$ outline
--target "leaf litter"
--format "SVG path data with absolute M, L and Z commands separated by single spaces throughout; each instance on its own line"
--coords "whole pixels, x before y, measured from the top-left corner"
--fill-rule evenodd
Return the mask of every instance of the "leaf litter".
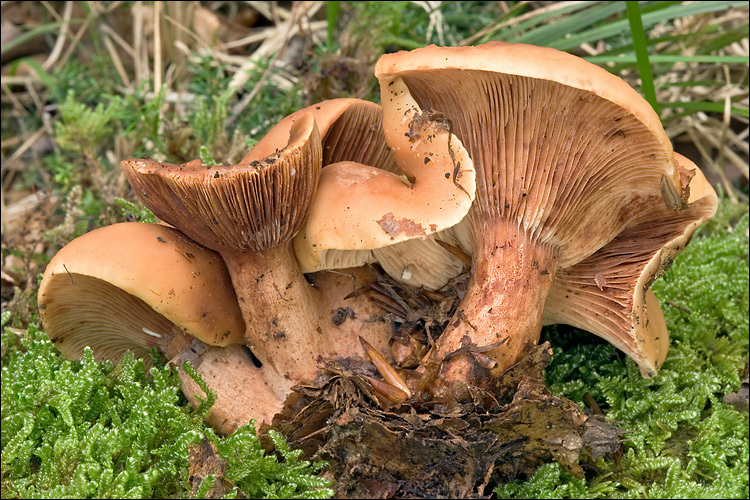
M 335 481 L 338 496 L 345 498 L 471 498 L 484 497 L 488 485 L 531 477 L 540 465 L 555 460 L 567 471 L 580 478 L 602 457 L 615 458 L 621 451 L 623 430 L 602 416 L 583 411 L 572 401 L 552 394 L 545 385 L 544 369 L 553 354 L 549 344 L 545 342 L 483 389 L 459 383 L 435 392 L 418 390 L 406 402 L 392 403 L 371 381 L 379 381 L 378 372 L 370 361 L 354 358 L 329 360 L 324 368 L 327 375 L 314 384 L 297 387 L 269 427 L 285 434 L 291 447 L 302 449 L 305 459 L 326 460 L 329 464 L 324 476 Z M 391 302 L 390 315 L 400 317 L 393 343 L 413 347 L 432 343 L 433 331 L 440 331 L 463 294 L 461 278 L 441 292 L 414 291 L 380 274 L 378 282 L 369 292 Z M 434 387 L 438 371 L 428 369 L 420 386 Z M 410 377 L 415 374 L 397 363 L 395 368 Z

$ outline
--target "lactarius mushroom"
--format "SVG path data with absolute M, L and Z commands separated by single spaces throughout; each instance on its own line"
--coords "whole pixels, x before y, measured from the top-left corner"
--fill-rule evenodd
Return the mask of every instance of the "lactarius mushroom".
M 674 153 L 675 164 L 696 176 L 689 183 L 689 192 L 672 198 L 676 204 L 685 203 L 684 209 L 676 211 L 665 203 L 659 203 L 643 208 L 617 237 L 593 254 L 574 265 L 559 272 L 549 292 L 544 312 L 544 324 L 565 323 L 597 334 L 628 354 L 639 366 L 643 377 L 652 377 L 656 375 L 667 354 L 669 339 L 665 321 L 659 304 L 650 286 L 671 264 L 688 243 L 697 227 L 714 213 L 717 205 L 717 198 L 711 186 L 692 162 L 678 153 Z
M 90 346 L 97 358 L 118 361 L 128 349 L 138 357 L 145 357 L 156 346 L 169 359 L 181 352 L 196 338 L 210 345 L 223 346 L 242 342 L 244 326 L 226 268 L 218 255 L 199 246 L 174 229 L 154 224 L 122 223 L 97 229 L 73 240 L 56 254 L 45 270 L 38 295 L 40 315 L 46 331 L 57 348 L 69 358 L 78 359 L 82 357 L 84 347 Z
M 450 358 L 442 367 L 445 379 L 481 383 L 488 373 L 498 374 L 513 364 L 538 340 L 551 289 L 555 298 L 575 300 L 575 287 L 562 285 L 568 297 L 562 296 L 554 280 L 575 281 L 587 258 L 596 265 L 607 255 L 606 265 L 577 285 L 611 290 L 623 286 L 622 321 L 608 335 L 621 338 L 618 345 L 638 361 L 645 376 L 654 375 L 666 349 L 645 349 L 644 316 L 656 308 L 646 289 L 667 263 L 655 264 L 681 246 L 679 239 L 687 240 L 698 225 L 715 213 L 716 197 L 698 170 L 679 164 L 657 115 L 643 98 L 621 79 L 575 56 L 547 48 L 494 42 L 480 46 L 453 48 L 431 47 L 381 56 L 375 71 L 384 92 L 382 100 L 400 97 L 384 93 L 399 78 L 423 110 L 442 114 L 452 123 L 452 130 L 468 150 L 477 172 L 477 196 L 468 216 L 473 252 L 472 275 L 466 295 L 440 341 L 438 359 Z M 638 281 L 638 288 L 618 281 L 612 270 L 645 259 L 656 271 Z M 559 305 L 547 318 L 568 321 L 577 309 Z M 579 321 L 590 329 L 606 312 L 592 305 L 591 319 Z M 467 353 L 478 348 L 491 362 L 479 367 Z M 607 252 L 621 243 L 633 245 L 618 257 Z M 647 235 L 649 243 L 629 241 Z M 653 342 L 663 345 L 664 336 Z M 591 299 L 598 306 L 604 299 Z
M 122 165 L 137 195 L 159 216 L 201 243 L 218 251 L 226 261 L 236 290 L 247 328 L 245 334 L 247 344 L 268 372 L 278 396 L 283 399 L 294 384 L 315 380 L 321 361 L 337 356 L 364 355 L 355 336 L 351 338 L 354 330 L 380 348 L 385 348 L 391 335 L 390 326 L 382 321 L 370 321 L 374 309 L 363 297 L 344 301 L 355 282 L 358 289 L 367 278 L 356 270 L 346 270 L 336 278 L 321 279 L 318 289 L 313 288 L 302 275 L 292 251 L 291 239 L 304 219 L 315 192 L 321 164 L 322 143 L 312 113 L 302 113 L 277 125 L 237 166 L 207 166 L 195 161 L 182 165 L 161 164 L 150 160 L 128 160 Z M 340 307 L 348 317 L 338 317 Z M 345 288 L 330 285 L 338 280 Z
M 295 254 L 304 272 L 355 266 L 378 261 L 394 278 L 410 283 L 432 287 L 430 266 L 417 264 L 413 269 L 426 271 L 423 277 L 411 272 L 408 267 L 423 246 L 420 242 L 440 231 L 457 224 L 469 210 L 475 194 L 475 174 L 471 160 L 461 142 L 450 130 L 450 124 L 441 115 L 423 112 L 409 94 L 400 80 L 395 79 L 387 91 L 399 94 L 397 98 L 383 101 L 382 116 L 382 134 L 375 126 L 365 128 L 361 137 L 349 135 L 347 142 L 372 144 L 376 140 L 375 151 L 389 150 L 401 176 L 379 167 L 378 158 L 387 166 L 381 154 L 368 157 L 339 154 L 331 156 L 343 160 L 326 165 L 322 170 L 316 201 L 311 205 L 308 220 L 294 240 Z
M 282 133 L 307 112 L 313 114 L 319 129 L 323 146 L 323 168 L 316 198 L 310 207 L 308 220 L 294 240 L 294 249 L 303 272 L 309 273 L 325 269 L 345 269 L 378 262 L 395 279 L 412 285 L 435 289 L 463 269 L 464 264 L 433 241 L 434 234 L 457 223 L 464 217 L 474 197 L 475 183 L 472 163 L 459 140 L 451 134 L 443 117 L 422 112 L 407 92 L 402 92 L 401 99 L 388 101 L 385 107 L 358 99 L 335 99 L 315 104 L 287 116 L 273 129 Z M 268 134 L 254 147 L 253 154 L 270 154 L 278 148 L 277 135 Z M 437 260 L 441 266 L 429 265 Z
M 155 347 L 169 360 L 179 361 L 191 359 L 198 372 L 217 393 L 217 401 L 207 419 L 224 433 L 253 418 L 269 422 L 282 403 L 270 389 L 261 370 L 255 366 L 243 342 L 244 324 L 226 267 L 217 254 L 195 243 L 174 229 L 159 225 L 132 223 L 123 223 L 97 229 L 74 240 L 60 250 L 50 262 L 43 276 L 38 295 L 39 310 L 43 325 L 52 342 L 69 359 L 81 359 L 86 346 L 90 347 L 96 359 L 116 362 L 129 350 L 149 363 L 148 353 Z M 180 376 L 186 397 L 196 404 L 195 383 L 180 369 Z M 240 379 L 245 385 L 235 384 Z
M 266 157 L 247 157 L 247 162 L 228 166 L 207 166 L 196 160 L 179 166 L 146 159 L 122 161 L 122 167 L 136 194 L 157 216 L 171 224 L 199 243 L 220 253 L 227 265 L 246 326 L 245 339 L 248 346 L 262 363 L 264 369 L 275 372 L 274 385 L 278 395 L 283 398 L 295 383 L 316 378 L 318 356 L 327 357 L 334 351 L 331 341 L 322 328 L 322 318 L 317 310 L 313 291 L 300 272 L 292 251 L 291 239 L 302 223 L 315 193 L 321 166 L 321 141 L 312 115 L 306 114 L 294 123 L 288 135 L 273 129 L 268 133 L 282 136 L 276 142 L 284 142 L 286 147 Z
M 400 172 L 385 141 L 383 131 L 383 115 L 381 107 L 373 102 L 352 98 L 338 98 L 314 104 L 290 114 L 273 127 L 273 132 L 260 139 L 250 152 L 239 163 L 249 163 L 255 158 L 269 156 L 284 145 L 279 143 L 279 138 L 289 133 L 295 122 L 308 113 L 313 115 L 322 141 L 322 167 L 341 161 L 350 161 L 378 167 L 396 173 Z

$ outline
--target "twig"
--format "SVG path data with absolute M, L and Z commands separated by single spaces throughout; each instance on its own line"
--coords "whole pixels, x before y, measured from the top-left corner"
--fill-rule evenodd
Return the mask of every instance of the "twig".
M 488 34 L 499 30 L 507 26 L 514 26 L 526 20 L 542 14 L 560 9 L 576 4 L 582 4 L 581 8 L 585 7 L 586 2 L 582 1 L 570 1 L 566 2 L 555 2 L 545 7 L 532 10 L 526 14 L 518 16 L 514 16 L 507 20 L 485 28 L 458 43 L 459 46 L 463 46 L 468 45 Z M 528 2 L 520 2 L 523 4 Z
M 14 162 L 34 144 L 37 140 L 49 130 L 51 124 L 47 123 L 25 140 L 21 146 L 10 156 L 0 164 L 0 172 L 5 172 L 13 162 Z
M 117 33 L 106 23 L 102 23 L 101 27 L 102 31 L 112 39 L 119 46 L 132 58 L 135 59 L 135 55 L 136 53 L 133 47 L 131 46 Z
M 133 25 L 134 55 L 134 67 L 136 84 L 139 84 L 145 76 L 141 62 L 142 59 L 143 35 L 142 31 L 143 27 L 143 2 L 137 1 L 133 9 L 134 15 Z
M 103 38 L 104 43 L 117 72 L 121 80 L 126 87 L 130 87 L 131 82 L 123 65 L 120 57 L 110 36 L 105 35 Z
M 727 195 L 733 203 L 737 203 L 738 198 L 734 188 L 727 178 L 723 170 L 710 155 L 693 130 L 689 129 L 687 132 L 694 144 L 701 154 L 704 159 L 717 174 L 719 176 L 724 187 Z
M 84 21 L 84 22 L 74 37 L 70 45 L 60 60 L 59 59 L 58 66 L 60 67 L 64 66 L 67 62 L 86 31 L 87 31 L 91 23 L 96 16 L 96 12 L 93 8 L 91 11 Z
M 72 13 L 73 1 L 69 1 L 65 3 L 65 8 L 61 25 L 61 29 L 57 38 L 54 48 L 48 57 L 42 65 L 43 70 L 49 70 L 59 57 L 62 52 L 68 33 L 70 20 Z
M 292 9 L 292 14 L 289 18 L 283 30 L 284 35 L 280 47 L 276 51 L 262 75 L 250 93 L 246 94 L 233 108 L 230 116 L 227 121 L 228 125 L 231 125 L 251 102 L 262 88 L 269 77 L 276 61 L 285 50 L 289 41 L 296 33 L 295 25 L 300 17 L 309 11 L 311 6 L 304 4 L 304 9 L 300 12 L 299 3 Z M 241 67 L 239 71 L 244 71 Z
M 154 92 L 158 93 L 161 88 L 163 68 L 162 61 L 161 26 L 161 10 L 163 5 L 162 2 L 154 2 L 154 70 Z

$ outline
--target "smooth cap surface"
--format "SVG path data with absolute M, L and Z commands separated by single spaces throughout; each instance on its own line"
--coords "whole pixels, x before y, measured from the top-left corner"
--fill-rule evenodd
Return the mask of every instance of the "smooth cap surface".
M 444 117 L 421 111 L 399 77 L 381 86 L 383 98 L 383 125 L 386 141 L 403 176 L 399 176 L 375 166 L 344 161 L 328 165 L 322 170 L 317 201 L 311 207 L 308 221 L 294 240 L 295 253 L 304 272 L 363 264 L 374 257 L 369 251 L 428 236 L 458 223 L 467 213 L 474 198 L 475 188 L 475 174 L 471 160 L 461 142 L 450 131 L 450 122 Z M 351 262 L 350 255 L 342 256 L 341 252 L 357 251 L 361 262 Z
M 153 346 L 168 352 L 167 341 L 184 332 L 212 345 L 223 346 L 242 342 L 245 327 L 226 267 L 217 254 L 198 245 L 174 229 L 159 225 L 135 223 L 122 223 L 97 229 L 74 240 L 59 251 L 46 268 L 38 295 L 39 308 L 45 330 L 61 352 L 72 359 L 81 357 L 85 346 L 90 345 L 98 359 L 118 359 L 129 348 L 144 356 Z

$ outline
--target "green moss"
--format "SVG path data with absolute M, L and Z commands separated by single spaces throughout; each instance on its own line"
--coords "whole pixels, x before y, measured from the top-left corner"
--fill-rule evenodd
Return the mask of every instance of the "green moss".
M 60 105 L 61 120 L 55 124 L 55 134 L 57 142 L 62 149 L 74 153 L 81 153 L 94 156 L 100 145 L 107 139 L 113 136 L 112 122 L 119 113 L 118 106 L 106 105 L 101 102 L 93 109 L 78 100 L 72 90 Z
M 291 451 L 280 436 L 271 436 L 282 459 L 265 454 L 252 425 L 245 426 L 228 439 L 217 436 L 203 425 L 201 415 L 212 403 L 211 399 L 197 410 L 191 411 L 181 394 L 179 380 L 172 369 L 158 365 L 146 373 L 143 360 L 135 360 L 130 352 L 116 367 L 108 362 L 97 363 L 88 348 L 82 361 L 70 361 L 62 357 L 43 332 L 32 326 L 18 338 L 18 331 L 5 328 L 2 334 L 2 497 L 39 498 L 145 498 L 188 497 L 192 495 L 188 474 L 188 446 L 207 437 L 215 443 L 221 456 L 227 461 L 226 477 L 251 497 L 331 497 L 330 483 L 316 476 L 324 465 L 298 461 L 299 453 Z M 3 326 L 10 321 L 10 313 L 4 313 Z M 229 492 L 236 497 L 239 491 Z
M 569 397 L 583 406 L 584 393 L 589 393 L 600 405 L 608 417 L 620 421 L 627 430 L 624 455 L 619 463 L 600 462 L 600 470 L 585 480 L 579 480 L 562 471 L 556 464 L 544 466 L 527 482 L 510 484 L 496 490 L 499 497 L 594 498 L 620 497 L 633 498 L 747 498 L 750 491 L 748 484 L 749 449 L 747 412 L 740 412 L 722 402 L 723 395 L 739 390 L 740 378 L 748 360 L 748 207 L 737 207 L 726 202 L 721 205 L 715 222 L 694 239 L 666 274 L 654 283 L 653 288 L 662 305 L 671 337 L 670 350 L 659 377 L 643 380 L 634 362 L 608 344 L 586 333 L 563 327 L 545 329 L 545 334 L 558 347 L 546 376 L 553 392 Z

